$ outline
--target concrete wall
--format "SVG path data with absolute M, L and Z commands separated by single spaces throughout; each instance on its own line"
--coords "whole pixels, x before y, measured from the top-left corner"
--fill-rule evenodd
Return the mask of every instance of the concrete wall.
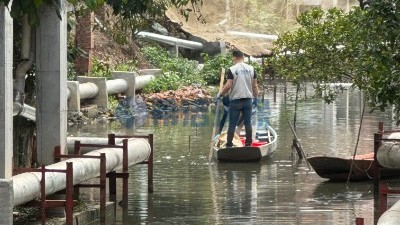
M 60 0 L 62 7 L 61 11 L 62 21 L 58 18 L 54 9 L 44 4 L 41 6 L 39 14 L 41 23 L 36 32 L 36 82 L 37 104 L 38 104 L 36 112 L 37 116 L 37 157 L 40 163 L 49 164 L 53 163 L 53 154 L 55 146 L 60 145 L 63 152 L 65 152 L 67 131 L 67 27 L 66 8 L 65 6 L 66 0 Z
M 13 28 L 12 19 L 7 8 L 5 7 L 3 3 L 0 3 L 0 178 L 9 178 L 12 174 L 12 169 L 13 145 L 12 141 L 13 127 L 12 111 L 13 103 L 12 105 L 13 91 L 12 64 L 13 54 Z
M 76 33 L 75 37 L 77 46 L 84 50 L 87 53 L 83 56 L 78 56 L 75 64 L 77 72 L 82 75 L 85 74 L 90 74 L 92 68 L 92 64 L 90 59 L 94 45 L 94 39 L 92 31 L 93 26 L 94 22 L 94 13 L 85 11 L 83 15 L 79 15 L 77 19 Z
M 11 180 L 0 179 L 0 198 L 2 202 L 1 201 L 0 208 L 0 224 L 3 225 L 8 225 L 13 224 L 13 184 Z

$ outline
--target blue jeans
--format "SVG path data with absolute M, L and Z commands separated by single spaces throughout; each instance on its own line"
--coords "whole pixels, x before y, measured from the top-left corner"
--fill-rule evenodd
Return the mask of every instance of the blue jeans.
M 229 108 L 227 111 L 227 108 L 226 110 L 224 105 L 224 107 L 224 112 L 221 120 L 219 126 L 219 134 L 222 132 L 224 125 L 228 116 L 229 112 Z
M 222 100 L 224 108 L 224 112 L 221 120 L 219 126 L 219 135 L 222 131 L 224 126 L 229 113 L 229 108 L 230 104 L 229 95 L 224 95 L 226 96 L 223 96 Z
M 227 142 L 226 147 L 232 147 L 233 145 L 232 141 L 234 136 L 235 131 L 241 112 L 243 117 L 246 135 L 245 145 L 251 145 L 252 141 L 252 128 L 251 123 L 252 103 L 252 99 L 250 98 L 245 98 L 243 99 L 238 99 L 232 100 L 230 103 L 229 120 L 229 126 L 227 136 Z

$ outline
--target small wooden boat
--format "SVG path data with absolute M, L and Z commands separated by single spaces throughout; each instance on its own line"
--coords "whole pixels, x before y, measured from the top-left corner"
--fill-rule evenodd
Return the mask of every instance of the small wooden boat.
M 347 181 L 351 167 L 352 161 L 353 161 L 352 157 L 346 158 L 333 157 L 325 156 L 316 156 L 314 157 L 310 157 L 307 159 L 315 171 L 320 177 L 329 179 L 333 181 Z M 355 157 L 353 166 L 350 177 L 350 181 L 360 181 L 364 180 L 373 179 L 374 175 L 373 162 L 374 157 L 374 153 L 368 153 L 370 154 L 358 155 Z M 380 171 L 381 178 L 400 177 L 400 169 L 381 168 Z
M 219 161 L 232 162 L 250 162 L 259 161 L 265 158 L 268 158 L 272 156 L 277 147 L 277 135 L 275 131 L 271 127 L 267 125 L 264 130 L 257 130 L 256 132 L 255 139 L 251 146 L 244 146 L 244 133 L 240 133 L 239 140 L 237 136 L 233 142 L 236 147 L 228 148 L 224 147 L 223 143 L 225 138 L 226 143 L 226 133 L 221 134 L 221 135 L 215 142 L 213 148 L 213 158 Z

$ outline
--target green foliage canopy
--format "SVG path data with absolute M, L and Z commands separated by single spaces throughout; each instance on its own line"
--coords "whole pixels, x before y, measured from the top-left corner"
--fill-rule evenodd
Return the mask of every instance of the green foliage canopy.
M 162 15 L 169 6 L 182 7 L 181 13 L 187 17 L 197 4 L 202 4 L 202 0 L 164 0 L 160 1 L 156 0 L 66 0 L 74 6 L 82 5 L 91 10 L 95 10 L 96 8 L 105 4 L 106 3 L 112 7 L 116 13 L 128 18 L 132 18 L 146 13 L 152 16 L 157 15 Z M 32 25 L 38 25 L 39 21 L 38 8 L 43 4 L 47 4 L 54 8 L 60 19 L 61 19 L 60 9 L 61 10 L 60 0 L 0 0 L 0 4 L 4 3 L 5 6 L 10 6 L 11 17 L 16 18 L 24 14 L 27 14 L 29 18 L 29 23 Z M 191 5 L 193 8 L 183 8 L 187 5 Z M 12 2 L 11 7 L 10 2 Z
M 383 111 L 393 106 L 396 114 L 400 116 L 400 44 L 399 40 L 400 34 L 400 0 L 390 1 L 368 1 L 363 10 L 358 7 L 346 14 L 337 9 L 331 9 L 324 13 L 321 9 L 314 9 L 300 15 L 297 19 L 301 27 L 294 32 L 281 35 L 275 43 L 274 51 L 278 54 L 271 62 L 278 74 L 297 84 L 304 82 L 313 82 L 323 89 L 328 88 L 323 84 L 335 82 L 352 82 L 354 86 L 364 91 L 371 107 Z

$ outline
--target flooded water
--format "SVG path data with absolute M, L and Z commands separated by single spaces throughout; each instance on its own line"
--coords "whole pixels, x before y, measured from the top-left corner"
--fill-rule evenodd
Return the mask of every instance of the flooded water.
M 147 165 L 137 165 L 130 167 L 129 199 L 128 210 L 123 210 L 117 205 L 116 224 L 192 224 L 268 224 L 272 225 L 295 224 L 336 224 L 355 224 L 356 217 L 365 217 L 365 224 L 373 224 L 373 188 L 372 181 L 341 183 L 328 182 L 309 169 L 304 161 L 294 160 L 291 147 L 293 136 L 286 121 L 293 121 L 294 103 L 288 94 L 286 98 L 279 92 L 275 102 L 271 94 L 267 94 L 263 106 L 259 107 L 258 124 L 270 124 L 278 134 L 278 147 L 272 159 L 256 163 L 209 163 L 208 159 L 214 114 L 214 108 L 208 111 L 189 114 L 172 114 L 162 119 L 147 119 L 142 127 L 132 128 L 123 128 L 115 124 L 81 128 L 70 128 L 70 134 L 81 136 L 104 136 L 108 133 L 126 134 L 141 133 L 153 133 L 155 138 L 154 193 L 147 193 Z M 355 148 L 362 110 L 362 93 L 355 91 L 343 93 L 334 104 L 327 105 L 321 100 L 310 99 L 300 102 L 297 120 L 297 134 L 307 155 L 352 156 Z M 395 127 L 390 113 L 377 113 L 369 114 L 367 110 L 363 120 L 358 153 L 365 153 L 373 151 L 373 133 L 377 130 L 379 121 L 385 121 L 385 128 Z

